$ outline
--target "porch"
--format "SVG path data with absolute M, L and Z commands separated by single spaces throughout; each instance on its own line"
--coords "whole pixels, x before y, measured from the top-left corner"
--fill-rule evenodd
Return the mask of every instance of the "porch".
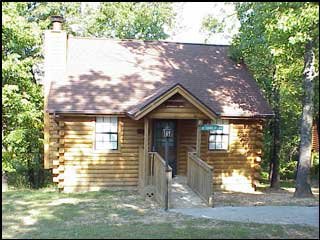
M 144 148 L 141 147 L 139 153 L 139 189 L 142 194 L 155 200 L 162 206 L 165 207 L 166 197 L 168 193 L 169 208 L 207 207 L 213 205 L 212 191 L 213 187 L 213 168 L 200 158 L 201 149 L 201 131 L 199 125 L 203 124 L 201 119 L 153 119 L 145 118 L 144 123 Z M 161 137 L 162 128 L 171 123 L 174 133 L 172 137 L 168 142 L 168 156 L 169 168 L 166 172 L 165 153 L 164 148 L 166 140 Z

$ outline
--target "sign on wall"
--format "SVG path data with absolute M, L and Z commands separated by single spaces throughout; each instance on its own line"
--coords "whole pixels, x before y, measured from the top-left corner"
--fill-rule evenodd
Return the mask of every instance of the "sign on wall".
M 173 136 L 173 130 L 167 126 L 167 127 L 163 129 L 163 137 L 170 138 Z
M 222 125 L 210 124 L 205 124 L 201 126 L 201 130 L 204 131 L 220 130 L 223 130 L 223 126 Z

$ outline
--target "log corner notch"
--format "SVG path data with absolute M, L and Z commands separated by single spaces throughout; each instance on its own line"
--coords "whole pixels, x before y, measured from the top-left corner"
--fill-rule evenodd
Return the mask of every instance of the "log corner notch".
M 60 192 L 63 191 L 64 173 L 65 168 L 64 163 L 64 151 L 65 153 L 64 144 L 64 137 L 65 133 L 64 128 L 64 122 L 62 118 L 56 115 L 53 115 L 54 121 L 57 125 L 57 136 L 56 140 L 57 148 L 57 152 L 56 156 L 54 160 L 52 160 L 52 165 L 53 181 L 57 183 L 58 184 L 58 188 Z
M 61 192 L 63 190 L 64 172 L 64 136 L 64 121 L 60 120 L 59 121 L 59 163 L 58 172 L 59 180 L 58 187 Z

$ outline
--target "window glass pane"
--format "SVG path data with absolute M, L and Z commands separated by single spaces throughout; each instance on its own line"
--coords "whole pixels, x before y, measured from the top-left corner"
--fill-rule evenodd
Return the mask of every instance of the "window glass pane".
M 102 125 L 104 126 L 104 130 L 102 131 L 106 132 L 110 132 L 110 128 L 111 126 L 110 122 L 106 122 Z
M 104 142 L 105 148 L 103 148 L 108 150 L 111 149 L 112 145 L 111 146 L 111 142 Z
M 220 135 L 216 135 L 216 140 L 217 144 L 218 142 L 222 142 L 222 136 Z
M 112 148 L 110 149 L 117 149 L 117 142 L 111 142 Z
M 109 134 L 103 134 L 103 142 L 109 142 Z
M 97 122 L 96 123 L 96 132 L 103 132 L 103 125 L 101 123 Z
M 222 149 L 222 143 L 216 143 L 216 149 Z
M 215 149 L 214 146 L 216 144 L 212 143 L 209 143 L 209 149 Z
M 105 134 L 96 134 L 96 141 L 102 142 L 103 140 L 103 135 Z
M 117 132 L 117 118 L 115 117 L 111 117 L 110 120 L 110 132 Z
M 209 138 L 209 142 L 215 142 L 216 136 L 217 135 L 210 135 Z
M 117 142 L 117 134 L 110 134 L 110 141 L 114 141 Z

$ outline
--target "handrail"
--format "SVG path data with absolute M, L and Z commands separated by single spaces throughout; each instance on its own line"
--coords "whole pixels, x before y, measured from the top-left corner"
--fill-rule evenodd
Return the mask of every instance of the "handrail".
M 171 191 L 172 173 L 172 169 L 169 165 L 168 168 L 168 173 L 166 170 L 166 163 L 159 153 L 155 152 L 149 152 L 149 154 L 151 162 L 150 166 L 153 167 L 150 169 L 151 177 L 151 183 L 155 188 L 155 197 L 157 201 L 158 201 L 160 205 L 165 206 L 165 197 L 168 191 L 168 196 L 169 208 L 171 204 Z M 168 177 L 168 186 L 166 180 Z
M 196 157 L 196 153 L 190 152 L 188 153 L 190 156 L 195 162 L 196 163 L 200 166 L 204 168 L 205 170 L 209 171 L 211 170 L 212 172 L 213 168 L 213 167 L 209 165 L 197 156 Z
M 196 153 L 196 148 L 191 146 L 187 146 L 187 152 L 192 152 Z
M 195 152 L 188 152 L 187 175 L 187 182 L 191 189 L 199 195 L 199 197 L 203 199 L 209 206 L 213 206 L 212 189 L 213 169 L 214 168 L 210 166 L 205 162 L 198 157 Z
M 158 152 L 149 152 L 149 156 L 150 155 L 154 154 L 165 167 L 166 163 L 165 161 Z M 169 170 L 172 171 L 172 170 L 171 166 L 168 165 Z

